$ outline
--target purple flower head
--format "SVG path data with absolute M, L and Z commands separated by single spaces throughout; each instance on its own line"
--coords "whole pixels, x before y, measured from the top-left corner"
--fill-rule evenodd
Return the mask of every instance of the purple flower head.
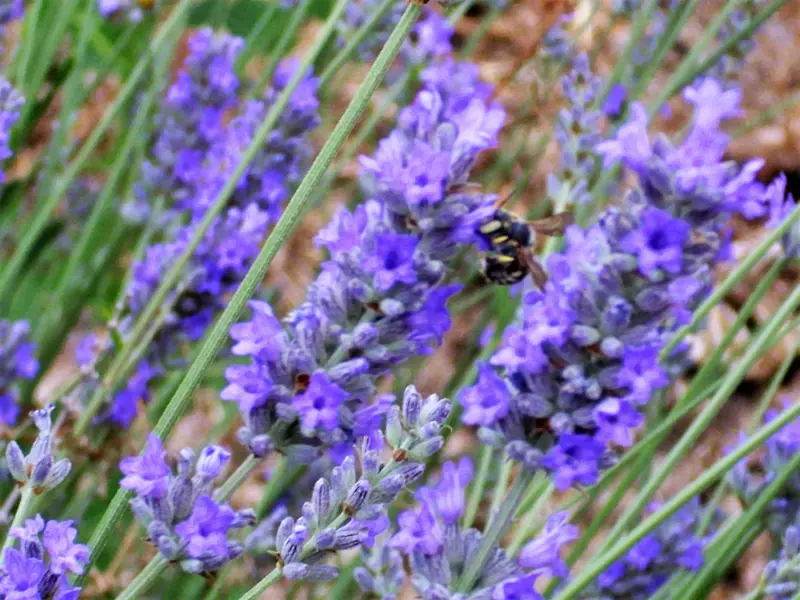
M 78 532 L 72 525 L 72 520 L 60 522 L 50 520 L 45 527 L 43 537 L 43 544 L 50 557 L 50 569 L 57 574 L 69 572 L 77 574 L 83 574 L 85 564 L 89 558 L 89 548 L 84 544 L 74 543 Z
M 421 504 L 416 509 L 403 511 L 398 517 L 399 531 L 391 538 L 391 545 L 406 554 L 410 554 L 414 552 L 421 552 L 428 555 L 438 554 L 442 547 L 442 531 L 427 504 Z
M 0 414 L 7 425 L 15 425 L 19 410 L 17 403 L 20 381 L 34 379 L 39 369 L 39 365 L 34 355 L 34 345 L 28 341 L 30 327 L 27 321 L 19 321 L 13 322 L 0 320 Z
M 658 349 L 651 345 L 629 346 L 625 349 L 622 366 L 618 374 L 616 384 L 628 390 L 626 398 L 635 404 L 646 404 L 650 399 L 656 390 L 663 388 L 668 384 L 669 380 L 664 370 L 659 364 Z
M 597 439 L 609 442 L 625 447 L 631 446 L 633 442 L 632 430 L 644 423 L 644 418 L 632 404 L 622 399 L 611 397 L 602 402 L 594 409 L 594 419 L 598 427 Z
M 604 443 L 585 435 L 573 434 L 564 434 L 558 437 L 558 444 L 547 453 L 542 461 L 542 465 L 552 474 L 555 487 L 561 491 L 567 489 L 575 484 L 590 485 L 596 482 L 601 461 L 605 451 Z
M 547 573 L 555 577 L 566 577 L 568 570 L 567 564 L 560 558 L 560 550 L 566 544 L 577 539 L 579 535 L 577 527 L 568 523 L 568 515 L 565 511 L 553 515 L 549 518 L 543 532 L 523 547 L 519 555 L 519 564 L 526 569 L 530 569 L 537 574 Z
M 248 304 L 253 311 L 253 321 L 233 325 L 230 330 L 231 337 L 237 342 L 232 349 L 232 353 L 238 356 L 258 356 L 263 360 L 269 361 L 278 359 L 280 355 L 280 347 L 275 340 L 280 340 L 285 334 L 280 322 L 275 318 L 271 308 L 267 302 L 252 300 Z
M 621 242 L 621 247 L 637 257 L 640 271 L 644 276 L 651 277 L 657 275 L 659 268 L 676 275 L 681 270 L 683 249 L 690 230 L 689 224 L 681 219 L 672 218 L 667 211 L 654 208 L 647 208 L 641 213 L 639 228 L 628 234 Z
M 45 565 L 39 558 L 26 558 L 21 552 L 14 548 L 6 548 L 3 557 L 3 565 L 5 573 L 0 580 L 0 590 L 8 600 L 40 600 L 40 596 L 38 586 L 45 572 Z
M 416 237 L 409 235 L 402 235 L 391 233 L 379 235 L 376 239 L 375 255 L 367 259 L 364 266 L 366 271 L 374 274 L 374 284 L 378 290 L 384 292 L 389 290 L 396 284 L 414 284 L 417 280 L 417 274 L 414 265 L 414 255 L 418 242 Z
M 618 131 L 615 139 L 606 141 L 597 145 L 596 149 L 599 154 L 603 156 L 605 167 L 609 167 L 619 160 L 623 161 L 625 165 L 634 171 L 641 172 L 645 169 L 647 162 L 653 154 L 647 131 L 648 120 L 646 110 L 640 103 L 633 103 L 631 107 L 631 117 Z
M 531 574 L 506 581 L 496 586 L 491 596 L 492 600 L 541 600 L 542 596 L 535 590 L 535 585 L 538 575 Z
M 209 480 L 213 480 L 217 478 L 229 461 L 231 457 L 231 452 L 222 446 L 214 445 L 209 445 L 202 450 L 198 458 L 196 468 L 197 472 Z
M 463 513 L 465 505 L 465 490 L 473 475 L 473 466 L 471 460 L 467 457 L 462 457 L 458 463 L 448 462 L 443 465 L 440 479 L 436 487 L 422 487 L 417 492 L 416 497 L 430 507 L 438 516 L 445 525 L 452 525 L 458 522 Z
M 509 399 L 509 392 L 505 383 L 490 366 L 481 362 L 478 366 L 478 377 L 475 385 L 466 388 L 460 392 L 458 398 L 464 408 L 463 421 L 470 425 L 491 425 L 499 419 L 505 417 L 508 412 Z
M 171 475 L 171 471 L 165 460 L 166 453 L 163 449 L 162 442 L 155 434 L 150 433 L 146 446 L 141 456 L 124 458 L 120 463 L 120 469 L 125 476 L 120 483 L 122 487 L 133 490 L 142 497 L 157 499 L 164 498 L 167 492 L 167 488 Z
M 412 339 L 420 344 L 416 350 L 422 354 L 429 352 L 429 343 L 431 338 L 435 339 L 437 344 L 442 344 L 444 333 L 448 331 L 452 323 L 446 304 L 451 297 L 462 289 L 461 283 L 438 288 L 431 293 L 419 311 L 410 315 L 407 320 L 414 334 Z
M 190 517 L 175 526 L 175 533 L 181 537 L 186 543 L 186 553 L 193 558 L 218 558 L 224 561 L 228 559 L 229 551 L 227 535 L 236 519 L 236 514 L 228 505 L 219 505 L 207 496 L 201 496 L 196 501 Z
M 330 380 L 323 371 L 317 371 L 312 375 L 307 389 L 293 400 L 293 405 L 300 415 L 300 421 L 303 429 L 311 433 L 319 427 L 328 430 L 336 429 L 339 422 L 339 408 L 348 397 L 348 393 Z
M 24 7 L 23 0 L 4 0 L 3 4 L 0 7 L 0 27 L 20 18 L 24 13 Z
M 695 107 L 694 126 L 703 129 L 717 129 L 723 120 L 739 117 L 744 113 L 739 107 L 741 99 L 741 91 L 736 88 L 725 90 L 716 79 L 706 77 L 695 85 L 687 87 L 683 92 L 683 97 L 686 102 L 690 103 Z
M 411 66 L 429 62 L 432 58 L 446 56 L 452 52 L 451 40 L 454 30 L 449 21 L 437 12 L 431 9 L 427 9 L 423 18 L 419 20 L 413 28 L 410 40 L 401 48 L 401 55 L 407 68 Z
M 617 83 L 611 89 L 603 106 L 603 113 L 610 117 L 615 118 L 621 115 L 628 96 L 627 89 L 621 84 Z

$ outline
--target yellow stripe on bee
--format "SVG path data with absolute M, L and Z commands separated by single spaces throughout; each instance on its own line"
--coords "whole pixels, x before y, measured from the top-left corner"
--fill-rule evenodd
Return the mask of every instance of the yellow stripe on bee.
M 481 226 L 479 229 L 480 232 L 487 235 L 492 233 L 496 231 L 502 227 L 501 221 L 493 220 Z
M 503 255 L 498 255 L 494 258 L 498 263 L 502 263 L 506 264 L 511 263 L 515 260 L 514 257 L 507 256 Z
M 508 240 L 510 236 L 504 235 L 500 235 L 491 239 L 491 242 L 496 245 L 498 245 Z

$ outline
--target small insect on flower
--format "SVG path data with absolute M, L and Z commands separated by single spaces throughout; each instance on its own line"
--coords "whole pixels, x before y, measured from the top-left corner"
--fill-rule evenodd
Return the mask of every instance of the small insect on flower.
M 545 235 L 561 235 L 572 222 L 572 214 L 565 212 L 556 214 L 546 218 L 532 221 L 527 221 L 515 214 L 502 208 L 502 202 L 491 218 L 479 226 L 478 231 L 489 246 L 481 261 L 481 271 L 488 281 L 497 285 L 511 285 L 521 282 L 529 272 L 537 285 L 542 288 L 546 282 L 545 272 L 533 256 L 531 249 L 535 243 L 537 233 Z

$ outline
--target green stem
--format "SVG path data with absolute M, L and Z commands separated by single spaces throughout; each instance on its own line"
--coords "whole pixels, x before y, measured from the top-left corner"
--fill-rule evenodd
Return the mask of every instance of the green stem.
M 519 473 L 514 486 L 505 498 L 502 504 L 484 532 L 480 547 L 472 561 L 466 565 L 465 570 L 456 587 L 456 592 L 468 593 L 477 580 L 496 544 L 506 533 L 528 486 L 533 478 L 533 472 L 524 470 Z
M 274 584 L 280 579 L 282 573 L 281 568 L 277 566 L 255 586 L 242 596 L 238 600 L 256 600 L 266 590 Z
M 22 525 L 26 519 L 30 516 L 32 505 L 36 497 L 29 483 L 27 484 L 21 495 L 20 503 L 17 507 L 14 518 L 9 528 L 2 548 L 3 552 L 12 546 L 14 539 L 10 534 L 11 530 Z
M 462 528 L 465 530 L 469 529 L 473 523 L 482 498 L 494 452 L 490 446 L 484 445 L 481 449 L 478 471 L 476 479 L 473 483 L 470 491 L 468 500 L 462 521 Z
M 247 302 L 259 285 L 278 250 L 298 224 L 298 219 L 317 184 L 368 103 L 371 96 L 380 83 L 421 11 L 421 6 L 411 4 L 407 7 L 401 19 L 341 118 L 290 201 L 282 216 L 265 243 L 259 255 L 208 336 L 178 389 L 154 429 L 154 433 L 163 439 L 167 437 L 191 400 L 192 394 L 227 337 L 228 329 L 239 317 Z M 90 558 L 86 568 L 87 572 L 105 546 L 108 536 L 125 509 L 131 494 L 129 490 L 119 489 L 110 503 L 90 541 Z M 340 0 L 329 19 L 330 30 L 346 5 L 348 0 Z M 326 33 L 321 36 L 326 39 L 329 30 L 326 26 Z M 297 71 L 302 74 L 302 68 Z
M 170 563 L 161 554 L 157 554 L 123 591 L 117 596 L 117 600 L 133 600 L 137 598 L 141 598 L 143 593 L 147 591 Z
M 293 12 L 290 20 L 283 32 L 280 39 L 272 51 L 269 62 L 262 72 L 254 88 L 256 96 L 260 95 L 262 91 L 269 81 L 271 81 L 280 61 L 284 56 L 290 44 L 308 12 L 312 3 L 311 0 L 300 0 L 300 2 Z M 298 73 L 304 76 L 309 66 L 305 66 L 302 70 L 298 68 Z M 324 41 L 327 41 L 328 36 L 324 36 Z
M 343 49 L 339 51 L 333 59 L 325 68 L 320 76 L 320 81 L 319 85 L 320 89 L 326 89 L 343 64 L 353 55 L 361 44 L 382 20 L 396 5 L 396 0 L 385 0 L 375 9 L 372 12 L 369 19 L 361 25 L 357 31 L 349 38 Z
M 540 517 L 544 511 L 544 506 L 550 499 L 554 490 L 554 486 L 548 479 L 547 475 L 543 472 L 538 472 L 531 485 L 532 492 L 529 496 L 532 501 L 532 505 L 524 514 L 522 522 L 516 527 L 516 531 L 509 544 L 506 551 L 507 555 L 511 557 L 515 556 L 525 543 L 532 536 Z
M 268 7 L 264 11 L 262 15 L 247 35 L 243 48 L 236 60 L 236 71 L 240 76 L 242 75 L 247 63 L 254 53 L 255 44 L 260 41 L 265 30 L 272 20 L 279 7 L 279 2 L 276 0 L 271 0 Z
M 497 460 L 500 464 L 500 467 L 495 485 L 489 512 L 490 516 L 496 514 L 500 507 L 506 494 L 511 473 L 514 464 L 511 460 L 505 459 L 505 453 L 501 453 L 497 456 Z
M 242 463 L 236 470 L 216 491 L 214 495 L 214 501 L 219 503 L 228 501 L 236 490 L 241 486 L 258 466 L 261 462 L 261 459 L 251 454 Z

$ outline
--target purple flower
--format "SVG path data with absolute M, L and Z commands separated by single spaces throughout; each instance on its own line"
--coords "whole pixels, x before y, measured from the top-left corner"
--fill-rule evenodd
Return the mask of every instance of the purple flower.
M 568 513 L 560 512 L 552 515 L 548 520 L 543 532 L 538 535 L 524 546 L 520 552 L 519 557 L 519 564 L 537 574 L 547 573 L 555 577 L 566 577 L 568 570 L 567 564 L 559 557 L 562 546 L 577 539 L 579 535 L 577 527 L 568 523 Z
M 367 271 L 374 274 L 374 282 L 377 289 L 383 292 L 390 290 L 396 284 L 414 284 L 417 280 L 417 274 L 414 265 L 414 255 L 418 241 L 416 237 L 409 235 L 402 235 L 390 233 L 377 236 L 376 241 L 375 254 L 367 259 L 364 266 Z
M 461 420 L 470 425 L 491 425 L 508 414 L 509 392 L 503 379 L 497 375 L 491 367 L 482 362 L 478 366 L 478 377 L 475 385 L 464 389 L 460 392 L 458 398 L 465 409 Z
M 594 410 L 594 419 L 598 426 L 598 440 L 609 441 L 624 447 L 629 447 L 634 442 L 631 430 L 641 425 L 645 418 L 627 401 L 612 397 L 601 402 Z
M 339 408 L 348 397 L 348 393 L 337 385 L 331 382 L 323 371 L 317 371 L 312 375 L 307 389 L 293 400 L 293 405 L 300 415 L 300 419 L 303 429 L 311 433 L 319 427 L 329 430 L 336 428 L 339 422 Z
M 506 581 L 498 585 L 494 590 L 492 594 L 492 600 L 541 600 L 542 596 L 537 592 L 534 586 L 539 575 L 531 574 Z
M 458 463 L 448 462 L 443 465 L 440 479 L 436 487 L 424 487 L 419 489 L 416 494 L 417 499 L 423 502 L 436 512 L 438 516 L 445 525 L 454 525 L 462 515 L 465 507 L 465 490 L 473 475 L 473 466 L 471 460 L 467 457 L 462 457 Z
M 640 214 L 640 224 L 638 228 L 627 235 L 621 242 L 621 247 L 638 258 L 640 273 L 651 278 L 657 275 L 659 268 L 673 274 L 680 272 L 682 261 L 683 246 L 687 239 L 690 228 L 688 223 L 680 219 L 674 218 L 666 211 L 654 208 L 648 208 Z
M 45 572 L 45 564 L 38 558 L 27 558 L 19 551 L 13 548 L 7 548 L 4 553 L 3 566 L 6 574 L 0 580 L 0 590 L 8 600 L 37 600 L 41 597 L 39 593 L 38 586 Z
M 392 537 L 391 545 L 406 554 L 410 554 L 414 552 L 421 552 L 428 555 L 436 555 L 442 547 L 442 532 L 429 507 L 425 504 L 421 504 L 416 510 L 405 510 L 398 517 L 399 531 Z
M 596 146 L 596 151 L 603 156 L 605 167 L 609 167 L 621 159 L 632 171 L 641 172 L 645 170 L 647 162 L 652 155 L 651 145 L 647 132 L 648 119 L 646 109 L 639 103 L 633 103 L 630 110 L 631 117 L 618 131 L 615 139 L 602 142 Z
M 175 531 L 186 543 L 186 552 L 190 557 L 195 558 L 221 557 L 226 560 L 229 552 L 227 537 L 228 532 L 236 519 L 236 514 L 228 505 L 219 505 L 207 496 L 201 496 L 196 501 L 190 517 L 175 526 Z
M 557 445 L 550 449 L 542 461 L 542 465 L 552 474 L 554 484 L 557 490 L 562 491 L 577 483 L 583 485 L 592 485 L 596 480 L 600 462 L 605 450 L 604 444 L 586 435 L 571 434 L 567 433 L 559 436 Z
M 60 522 L 51 520 L 47 522 L 43 535 L 43 544 L 50 556 L 50 569 L 57 574 L 68 572 L 79 574 L 83 573 L 85 564 L 89 558 L 89 548 L 84 544 L 76 544 L 77 531 L 73 526 L 71 520 Z
M 610 117 L 615 118 L 621 115 L 628 95 L 627 89 L 622 84 L 616 83 L 611 89 L 603 106 L 603 113 Z
M 683 92 L 683 99 L 695 106 L 694 126 L 703 129 L 717 129 L 723 120 L 739 117 L 744 113 L 739 107 L 741 99 L 741 92 L 738 88 L 724 90 L 718 81 L 707 76 L 695 85 L 687 87 Z
M 122 487 L 133 490 L 141 496 L 157 499 L 163 498 L 166 494 L 171 472 L 165 460 L 166 453 L 163 449 L 162 442 L 155 434 L 150 433 L 146 446 L 141 456 L 124 458 L 120 463 L 120 469 L 125 476 L 120 483 Z
M 237 342 L 232 349 L 232 353 L 238 356 L 258 356 L 263 360 L 277 360 L 280 355 L 278 346 L 273 342 L 284 335 L 283 329 L 279 321 L 275 318 L 271 308 L 267 302 L 252 300 L 247 304 L 253 311 L 253 321 L 233 325 L 230 330 L 230 335 Z
M 664 370 L 658 365 L 658 350 L 654 346 L 647 345 L 643 346 L 630 346 L 625 349 L 622 366 L 617 375 L 616 384 L 629 390 L 625 398 L 632 402 L 639 405 L 647 403 L 655 391 L 664 387 L 668 384 L 669 380 Z
M 28 341 L 30 327 L 27 321 L 19 321 L 13 322 L 0 320 L 0 416 L 5 424 L 11 425 L 15 424 L 20 409 L 17 404 L 20 380 L 30 380 L 35 377 L 39 369 L 39 365 L 34 355 L 34 345 Z
M 209 480 L 213 480 L 217 478 L 229 461 L 231 457 L 230 451 L 223 447 L 215 445 L 209 445 L 202 450 L 198 459 L 196 467 L 197 472 Z

